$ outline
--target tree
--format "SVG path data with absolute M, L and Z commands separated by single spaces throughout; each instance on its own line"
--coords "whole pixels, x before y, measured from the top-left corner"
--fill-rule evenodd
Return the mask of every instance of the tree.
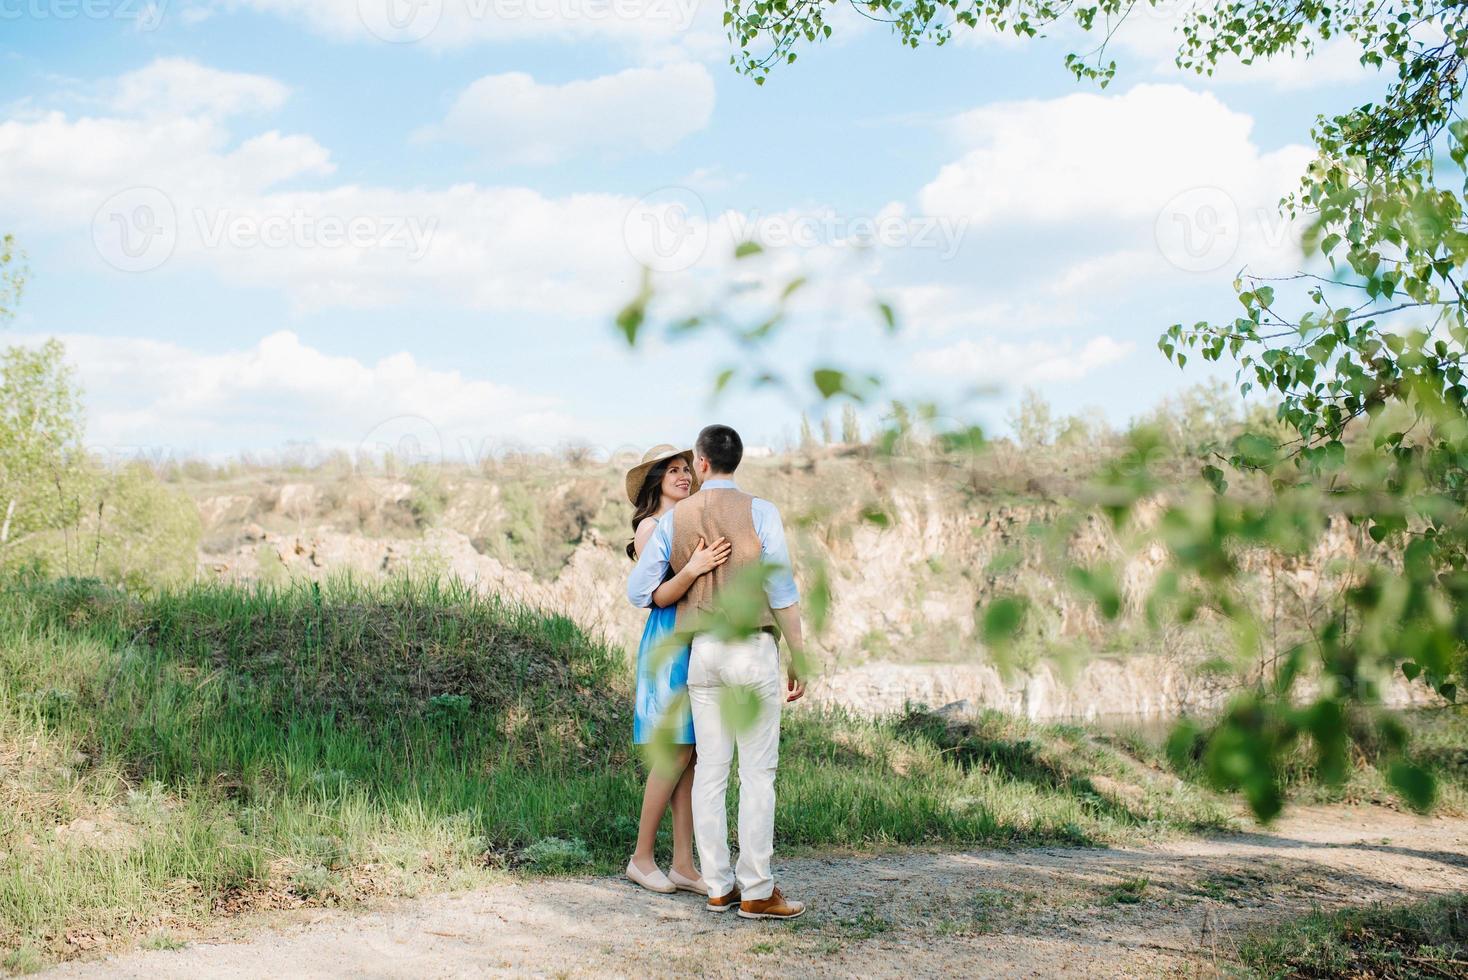
M 0 239 L 0 325 L 6 323 L 13 317 L 26 281 L 26 274 L 23 264 L 23 255 L 18 250 L 12 235 L 7 234 Z
M 800 439 L 799 447 L 801 451 L 808 454 L 813 453 L 816 449 L 818 444 L 811 425 L 810 418 L 803 412 L 801 416 Z
M 1022 448 L 1030 450 L 1048 446 L 1054 437 L 1056 426 L 1051 407 L 1037 389 L 1027 387 L 1023 392 L 1020 404 L 1008 414 L 1007 420 L 1014 432 L 1017 441 Z
M 64 347 L 53 339 L 37 349 L 10 347 L 0 354 L 0 563 L 19 539 L 57 525 L 74 509 L 73 496 L 68 492 L 81 448 L 82 425 L 79 395 L 64 359 Z
M 1079 447 L 1084 446 L 1095 448 L 1109 444 L 1114 439 L 1114 435 L 1100 407 L 1089 407 L 1081 414 L 1069 416 L 1055 425 L 1055 444 L 1059 446 Z
M 849 403 L 843 406 L 842 417 L 842 440 L 843 444 L 854 446 L 862 444 L 863 440 L 860 421 L 854 404 Z
M 1227 447 L 1229 440 L 1238 435 L 1242 421 L 1239 409 L 1240 398 L 1232 387 L 1220 379 L 1213 379 L 1165 397 L 1159 406 L 1139 420 L 1140 424 L 1153 428 L 1169 447 L 1178 452 L 1205 455 Z
M 165 579 L 182 579 L 192 574 L 202 528 L 196 507 L 182 492 L 167 490 L 150 469 L 138 463 L 111 470 L 88 457 L 83 446 L 84 418 L 80 392 L 61 343 L 53 339 L 36 348 L 12 346 L 0 351 L 0 572 L 24 566 L 41 575 L 89 575 L 134 588 Z M 0 243 L 0 322 L 12 316 L 24 283 L 24 272 L 18 269 L 13 240 L 7 235 Z

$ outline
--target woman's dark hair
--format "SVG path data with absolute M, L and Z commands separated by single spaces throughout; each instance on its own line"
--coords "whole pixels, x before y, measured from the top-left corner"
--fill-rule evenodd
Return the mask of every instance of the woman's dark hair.
M 670 464 L 676 459 L 683 459 L 680 455 L 659 462 L 650 468 L 638 493 L 631 524 L 634 531 L 634 539 L 627 544 L 626 551 L 630 559 L 636 561 L 635 533 L 643 520 L 657 514 L 661 508 L 662 491 L 661 486 L 663 478 Z

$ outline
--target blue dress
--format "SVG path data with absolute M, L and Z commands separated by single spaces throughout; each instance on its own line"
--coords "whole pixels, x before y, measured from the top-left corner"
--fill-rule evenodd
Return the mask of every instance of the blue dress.
M 695 744 L 691 709 L 687 695 L 687 683 L 690 648 L 686 645 L 670 653 L 664 643 L 675 631 L 676 607 L 659 607 L 655 605 L 650 610 L 638 650 L 634 720 L 634 744 L 646 744 L 652 741 L 660 723 L 670 725 L 673 744 Z

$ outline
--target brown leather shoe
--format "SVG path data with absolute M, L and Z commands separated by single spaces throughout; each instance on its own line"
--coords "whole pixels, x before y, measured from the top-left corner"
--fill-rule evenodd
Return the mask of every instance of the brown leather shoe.
M 706 908 L 710 911 L 722 913 L 741 905 L 740 889 L 736 886 L 729 893 L 724 896 L 716 898 L 710 897 L 706 904 Z
M 805 912 L 805 903 L 786 899 L 777 886 L 769 898 L 760 900 L 746 900 L 741 902 L 738 913 L 740 917 L 752 919 L 778 919 L 785 920 L 797 918 Z

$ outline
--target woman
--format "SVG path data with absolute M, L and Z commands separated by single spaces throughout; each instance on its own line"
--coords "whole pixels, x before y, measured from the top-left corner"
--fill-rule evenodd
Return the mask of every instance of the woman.
M 671 647 L 677 603 L 696 579 L 727 561 L 732 547 L 722 538 L 710 544 L 701 543 L 685 567 L 662 583 L 655 592 L 639 647 L 634 722 L 634 742 L 642 746 L 657 742 L 673 751 L 652 756 L 642 805 L 637 844 L 626 870 L 628 879 L 660 894 L 681 890 L 707 894 L 694 862 L 691 793 L 695 756 L 692 718 L 686 691 L 689 649 Z M 634 536 L 626 551 L 635 562 L 658 526 L 678 501 L 686 498 L 696 489 L 691 450 L 680 451 L 669 444 L 651 448 L 625 478 L 628 496 L 635 509 L 632 521 Z M 670 804 L 673 812 L 673 862 L 666 876 L 655 863 L 656 832 Z

